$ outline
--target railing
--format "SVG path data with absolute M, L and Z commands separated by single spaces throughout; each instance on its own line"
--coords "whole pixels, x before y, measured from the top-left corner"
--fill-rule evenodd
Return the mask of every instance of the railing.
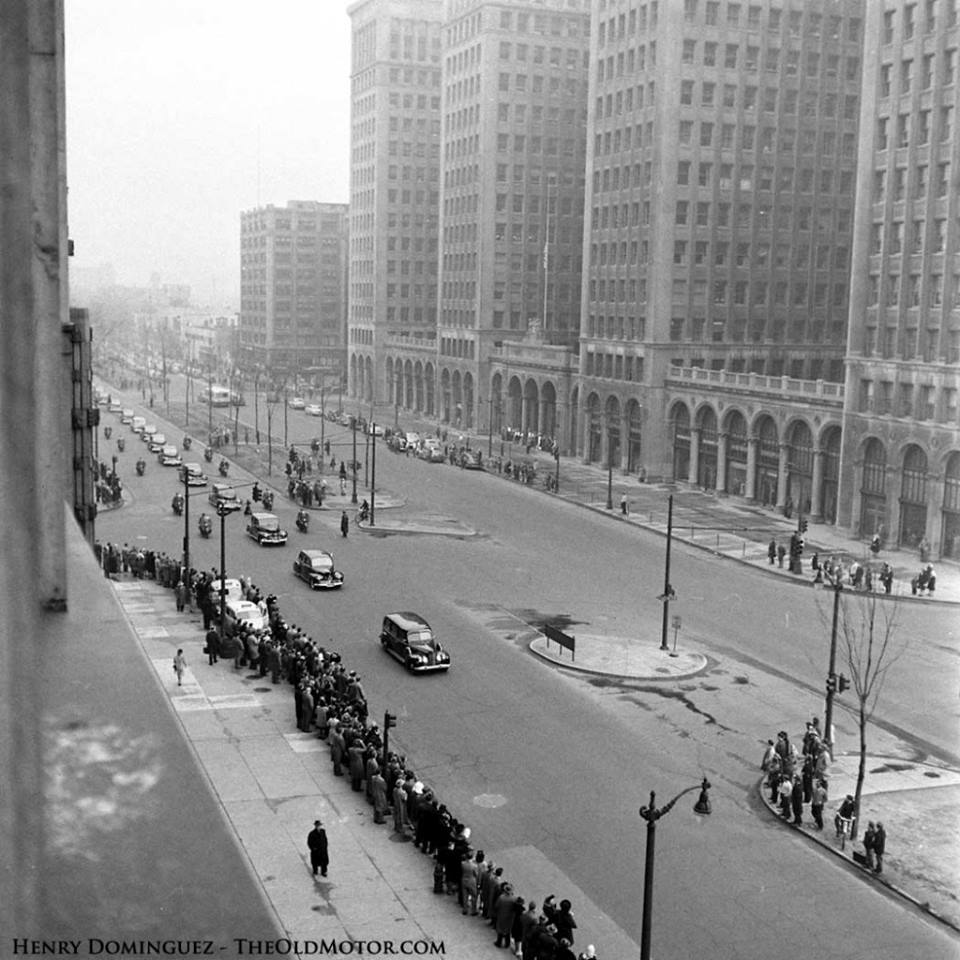
M 753 373 L 713 370 L 701 367 L 689 367 L 671 366 L 666 380 L 683 380 L 771 392 L 779 395 L 788 394 L 832 398 L 842 402 L 844 394 L 844 384 L 817 380 L 812 381 L 782 376 L 771 376 Z

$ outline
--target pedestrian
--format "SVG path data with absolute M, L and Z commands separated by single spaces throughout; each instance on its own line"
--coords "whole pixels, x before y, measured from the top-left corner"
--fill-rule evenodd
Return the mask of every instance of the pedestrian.
M 173 668 L 177 676 L 177 685 L 181 687 L 183 675 L 187 667 L 187 662 L 182 648 L 178 650 L 173 662 Z
M 327 837 L 321 821 L 315 819 L 313 830 L 308 834 L 307 842 L 310 853 L 311 864 L 314 877 L 316 877 L 319 868 L 322 877 L 327 877 L 329 862 Z
M 770 769 L 771 762 L 777 754 L 774 746 L 774 742 L 772 739 L 768 739 L 767 744 L 761 763 L 761 770 L 765 773 Z
M 823 830 L 823 809 L 827 800 L 827 789 L 825 781 L 819 778 L 814 784 L 811 796 L 811 814 L 818 830 Z
M 876 831 L 874 822 L 869 821 L 863 837 L 863 842 L 866 867 L 871 871 L 875 870 L 875 843 Z
M 341 515 L 340 524 L 340 528 L 343 539 L 348 536 L 349 522 L 346 510 L 344 510 Z
M 840 806 L 834 820 L 836 829 L 836 835 L 838 839 L 847 831 L 852 823 L 856 807 L 853 796 L 848 794 Z
M 217 663 L 220 651 L 220 639 L 218 630 L 211 626 L 206 634 L 204 652 L 208 653 L 208 663 L 212 665 Z
M 793 778 L 791 793 L 791 804 L 793 816 L 793 823 L 798 826 L 802 825 L 803 801 L 803 790 L 801 778 L 800 774 L 795 774 Z
M 778 565 L 782 570 L 783 564 L 786 552 L 786 547 L 782 544 L 778 544 L 776 551 L 777 555 Z
M 495 946 L 499 948 L 509 948 L 517 902 L 510 884 L 504 883 L 494 905 L 493 913 L 494 925 L 497 934 Z
M 629 511 L 627 498 L 626 494 L 622 494 L 620 500 L 621 515 L 627 516 Z
M 463 859 L 461 876 L 462 914 L 467 915 L 469 910 L 471 915 L 476 916 L 478 912 L 477 907 L 479 862 L 468 855 Z
M 385 823 L 385 815 L 389 809 L 389 805 L 387 800 L 386 783 L 378 768 L 369 779 L 370 791 L 374 809 L 374 823 L 379 824 Z
M 777 556 L 777 544 L 775 538 L 772 538 L 769 543 L 767 552 L 770 565 L 775 563 Z
M 176 608 L 177 612 L 184 612 L 187 596 L 187 592 L 186 587 L 182 579 L 178 581 L 178 582 L 175 588 L 175 594 Z
M 876 825 L 874 840 L 873 850 L 875 862 L 874 872 L 878 874 L 882 873 L 882 863 L 885 850 L 885 841 L 886 837 L 885 830 L 883 823 L 878 821 Z

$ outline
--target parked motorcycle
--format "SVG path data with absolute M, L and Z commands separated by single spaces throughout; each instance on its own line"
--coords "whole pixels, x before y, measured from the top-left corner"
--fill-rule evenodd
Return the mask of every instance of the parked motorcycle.
M 211 517 L 205 513 L 202 513 L 198 522 L 200 534 L 204 538 L 209 538 L 212 533 L 213 526 Z
M 296 526 L 301 533 L 307 533 L 309 525 L 309 515 L 306 510 L 299 510 L 296 519 Z
M 185 500 L 183 494 L 178 492 L 173 498 L 171 504 L 174 514 L 179 517 L 183 514 L 185 504 Z
M 141 458 L 136 461 L 135 468 L 138 476 L 143 476 L 145 472 L 146 464 L 144 460 Z
M 228 462 L 224 459 L 221 459 L 218 465 L 218 470 L 220 475 L 225 478 L 228 476 L 229 466 Z

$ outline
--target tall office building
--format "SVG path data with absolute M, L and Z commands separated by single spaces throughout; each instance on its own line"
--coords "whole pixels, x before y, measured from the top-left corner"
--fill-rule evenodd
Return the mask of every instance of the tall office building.
M 348 322 L 350 394 L 366 401 L 385 401 L 385 340 L 387 335 L 416 339 L 436 336 L 440 129 L 440 26 L 443 10 L 442 0 L 359 0 L 347 9 L 352 22 L 349 318 Z
M 325 371 L 335 375 L 343 373 L 346 334 L 347 205 L 312 201 L 289 201 L 285 207 L 265 206 L 241 212 L 241 278 L 240 355 L 246 362 L 267 366 L 275 375 Z
M 711 0 L 594 0 L 587 175 L 588 228 L 584 243 L 585 274 L 581 315 L 579 442 L 584 457 L 633 471 L 642 462 L 653 474 L 685 477 L 686 464 L 670 463 L 676 432 L 690 431 L 691 423 L 670 423 L 663 387 L 672 365 L 841 382 L 847 321 L 865 0 L 758 0 L 752 3 Z M 716 446 L 717 422 L 695 425 Z M 698 481 L 711 489 L 717 478 L 703 474 Z M 746 450 L 746 424 L 738 422 Z
M 958 3 L 954 0 L 872 0 L 868 3 L 864 87 L 859 148 L 859 174 L 843 434 L 843 482 L 841 486 L 840 522 L 868 536 L 879 530 L 887 543 L 916 547 L 925 539 L 931 556 L 960 558 L 960 187 L 960 138 L 956 129 L 960 104 Z
M 490 404 L 479 417 L 480 390 L 490 379 L 488 359 L 493 344 L 533 333 L 548 344 L 572 345 L 579 335 L 579 313 L 589 35 L 589 0 L 448 0 L 443 31 L 443 111 L 438 332 L 439 412 L 441 419 L 463 427 L 484 426 L 488 414 L 497 419 L 505 385 L 498 379 L 491 385 Z

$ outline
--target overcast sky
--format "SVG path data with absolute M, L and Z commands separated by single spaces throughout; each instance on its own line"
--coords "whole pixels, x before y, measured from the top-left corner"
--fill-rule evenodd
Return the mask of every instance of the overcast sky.
M 147 285 L 153 272 L 165 282 L 191 284 L 195 300 L 211 306 L 239 305 L 239 212 L 261 204 L 284 205 L 289 199 L 348 202 L 350 23 L 342 0 L 66 0 L 66 75 L 68 206 L 69 232 L 76 245 L 71 267 L 85 270 L 112 263 L 120 284 Z

